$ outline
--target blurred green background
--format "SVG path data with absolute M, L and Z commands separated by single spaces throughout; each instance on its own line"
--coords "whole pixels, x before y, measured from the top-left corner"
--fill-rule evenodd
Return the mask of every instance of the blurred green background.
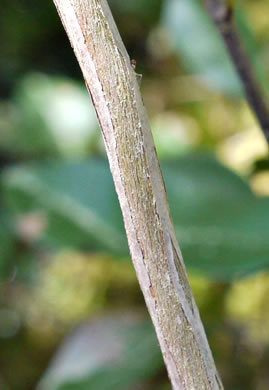
M 81 73 L 52 1 L 16 0 L 10 1 L 2 0 L 0 18 L 0 166 L 1 170 L 0 283 L 0 390 L 131 390 L 171 390 L 153 329 L 150 323 L 129 256 L 121 215 L 94 110 L 82 81 Z M 174 222 L 192 285 L 215 359 L 226 390 L 264 390 L 269 388 L 269 313 L 267 300 L 269 292 L 269 163 L 266 143 L 253 115 L 246 104 L 240 83 L 216 30 L 198 0 L 109 0 L 112 11 L 130 57 L 137 60 L 137 72 L 143 74 L 142 93 L 149 115 L 167 187 Z M 236 22 L 260 83 L 267 98 L 269 87 L 269 4 L 267 0 L 248 0 L 237 3 Z

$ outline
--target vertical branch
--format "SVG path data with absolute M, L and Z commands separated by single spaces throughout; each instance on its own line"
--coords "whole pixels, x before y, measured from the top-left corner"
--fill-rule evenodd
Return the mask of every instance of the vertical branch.
M 231 58 L 242 82 L 248 102 L 255 114 L 266 139 L 269 144 L 269 111 L 263 96 L 263 94 L 259 87 L 253 70 L 236 28 L 234 20 L 234 13 L 233 8 L 227 6 L 227 0 L 205 0 L 208 11 L 216 25 L 223 38 Z
M 171 219 L 166 193 L 146 112 L 142 100 L 135 73 L 112 16 L 106 0 L 53 0 L 56 6 L 81 68 L 88 89 L 92 97 L 105 143 L 111 170 L 122 210 L 129 245 L 132 258 L 143 294 L 154 324 L 174 390 L 218 390 L 223 388 L 217 373 L 207 340 L 191 290 Z

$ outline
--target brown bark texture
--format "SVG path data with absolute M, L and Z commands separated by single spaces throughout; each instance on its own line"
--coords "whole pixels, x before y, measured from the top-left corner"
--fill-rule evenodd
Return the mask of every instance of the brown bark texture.
M 114 21 L 106 0 L 54 0 L 57 9 L 77 58 L 98 117 L 105 144 L 110 166 L 123 215 L 130 251 L 140 285 L 155 328 L 172 385 L 174 390 L 189 390 L 224 389 L 217 373 L 197 307 L 194 300 L 171 218 L 164 184 L 146 112 L 135 73 Z

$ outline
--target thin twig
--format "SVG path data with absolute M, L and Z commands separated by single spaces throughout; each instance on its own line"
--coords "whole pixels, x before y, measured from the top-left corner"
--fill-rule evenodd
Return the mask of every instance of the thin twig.
M 268 143 L 269 143 L 269 112 L 262 92 L 258 84 L 251 64 L 243 46 L 234 21 L 234 13 L 233 9 L 227 5 L 227 1 L 223 0 L 205 0 L 208 11 L 216 25 L 223 38 L 229 53 L 243 85 L 248 102 L 254 112 L 255 113 L 261 128 Z

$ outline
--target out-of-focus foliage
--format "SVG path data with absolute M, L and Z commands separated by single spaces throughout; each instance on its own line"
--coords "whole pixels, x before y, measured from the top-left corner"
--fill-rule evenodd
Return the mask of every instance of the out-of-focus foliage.
M 145 308 L 130 259 L 121 215 L 96 118 L 78 66 L 52 1 L 38 3 L 32 0 L 6 2 L 2 0 L 0 17 L 0 186 L 1 190 L 0 263 L 0 390 L 56 390 L 170 389 L 153 328 L 148 326 Z M 109 0 L 110 5 L 130 57 L 137 59 L 137 73 L 143 73 L 141 90 L 148 111 L 157 148 L 160 157 L 176 231 L 213 352 L 227 390 L 268 390 L 268 350 L 269 342 L 267 305 L 269 252 L 268 147 L 243 97 L 242 88 L 222 42 L 199 0 Z M 268 16 L 269 4 L 267 0 L 244 0 L 236 4 L 236 21 L 243 41 L 263 90 L 268 94 L 269 76 L 268 60 L 269 44 Z
M 164 27 L 169 34 L 170 41 L 173 45 L 175 49 L 190 70 L 202 77 L 206 83 L 225 92 L 237 95 L 242 94 L 242 88 L 226 51 L 221 37 L 215 33 L 215 27 L 211 21 L 205 9 L 202 8 L 199 0 L 170 0 L 165 3 L 163 18 Z M 178 39 L 178 36 L 184 36 L 184 39 Z
M 23 218 L 23 214 L 37 212 L 43 209 L 44 228 L 40 235 L 40 239 L 46 244 L 76 247 L 84 247 L 93 250 L 105 250 L 128 254 L 128 249 L 117 199 L 108 165 L 103 161 L 93 161 L 87 163 L 83 162 L 75 163 L 46 163 L 39 166 L 29 166 L 22 170 L 20 166 L 19 171 L 14 170 L 4 177 L 4 193 L 9 206 L 19 218 Z
M 190 154 L 183 158 L 162 165 L 176 231 L 187 263 L 192 268 L 215 278 L 227 281 L 264 267 L 269 267 L 269 243 L 268 239 L 269 223 L 267 216 L 269 200 L 256 198 L 243 180 L 220 165 L 213 159 L 206 155 Z M 120 211 L 108 165 L 102 161 L 92 160 L 82 163 L 47 163 L 17 167 L 7 171 L 3 179 L 4 199 L 13 215 L 15 223 L 43 210 L 45 222 L 37 242 L 42 244 L 74 247 L 95 250 L 104 250 L 127 256 L 128 252 Z
M 224 42 L 220 36 L 215 33 L 216 29 L 205 9 L 202 9 L 200 0 L 167 0 L 164 7 L 163 18 L 163 25 L 169 35 L 170 41 L 175 50 L 183 61 L 186 67 L 203 80 L 211 87 L 231 95 L 239 96 L 243 94 L 242 87 L 237 74 L 225 48 Z M 262 64 L 258 61 L 259 55 L 259 48 L 256 43 L 246 18 L 244 7 L 240 6 L 235 8 L 236 15 L 235 16 L 239 30 L 247 52 L 252 61 L 261 80 L 264 80 Z M 178 39 L 178 36 L 184 36 L 184 39 Z
M 103 390 L 124 390 L 145 381 L 149 381 L 154 374 L 158 373 L 162 367 L 162 359 L 158 345 L 156 343 L 156 338 L 151 324 L 145 323 L 141 325 L 137 325 L 130 329 L 125 329 L 118 325 L 114 332 L 121 332 L 125 338 L 125 350 L 121 351 L 121 356 L 118 360 L 114 358 L 114 364 L 98 368 L 89 376 L 77 381 L 58 386 L 56 390 L 85 390 L 91 388 Z
M 30 157 L 53 156 L 64 156 L 68 157 L 83 156 L 90 150 L 98 146 L 98 140 L 100 136 L 95 113 L 93 108 L 89 103 L 88 93 L 82 85 L 63 78 L 53 78 L 40 74 L 30 74 L 23 79 L 19 84 L 16 89 L 13 99 L 1 106 L 3 113 L 0 140 L 3 147 L 18 155 Z
M 32 286 L 23 290 L 19 304 L 15 301 L 13 302 L 24 321 L 30 324 L 40 330 L 40 334 L 56 329 L 59 324 L 64 328 L 69 325 L 85 319 L 85 316 L 93 315 L 102 311 L 110 301 L 115 306 L 123 307 L 128 303 L 135 301 L 138 297 L 134 292 L 137 286 L 135 274 L 129 262 L 122 262 L 104 255 L 85 255 L 81 253 L 68 251 L 64 251 L 39 268 L 40 276 L 38 285 Z M 126 296 L 122 298 L 121 293 L 122 289 L 126 292 Z M 25 309 L 21 311 L 21 303 L 23 300 Z
M 163 367 L 161 354 L 155 339 L 153 327 L 142 314 L 136 311 L 132 313 L 126 310 L 121 312 L 117 311 L 113 314 L 106 314 L 90 322 L 84 322 L 79 329 L 71 334 L 57 353 L 54 359 L 55 363 L 49 367 L 38 386 L 38 390 L 69 389 L 86 389 L 90 388 L 107 389 L 113 388 L 118 389 L 124 389 L 144 381 L 152 382 L 154 377 Z M 160 380 L 156 388 L 160 389 L 163 384 Z M 113 367 L 109 364 L 113 359 Z M 137 360 L 137 356 L 144 357 Z
M 269 277 L 268 273 L 262 273 L 241 281 L 234 285 L 229 292 L 226 304 L 227 308 L 227 312 L 232 321 L 238 326 L 242 326 L 244 334 L 245 332 L 250 343 L 258 344 L 269 343 L 269 334 L 268 330 L 269 324 L 268 297 L 269 282 Z M 251 295 L 247 292 L 251 289 L 252 294 Z

